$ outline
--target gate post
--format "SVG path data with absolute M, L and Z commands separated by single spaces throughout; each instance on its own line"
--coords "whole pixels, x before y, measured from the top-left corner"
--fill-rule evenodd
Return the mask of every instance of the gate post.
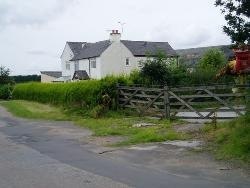
M 117 83 L 116 86 L 116 102 L 115 100 L 116 104 L 115 103 L 116 107 L 116 110 L 118 110 L 120 106 L 119 105 L 119 92 L 120 94 L 119 87 L 119 83 Z
M 170 119 L 170 108 L 169 95 L 169 91 L 168 93 L 169 89 L 168 86 L 164 86 L 163 93 L 164 91 L 164 118 Z

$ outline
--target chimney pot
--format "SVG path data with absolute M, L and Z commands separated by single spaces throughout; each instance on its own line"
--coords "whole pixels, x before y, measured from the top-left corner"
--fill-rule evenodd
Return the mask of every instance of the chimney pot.
M 115 42 L 120 41 L 121 35 L 118 30 L 112 30 L 112 33 L 110 33 L 110 40 L 111 42 Z

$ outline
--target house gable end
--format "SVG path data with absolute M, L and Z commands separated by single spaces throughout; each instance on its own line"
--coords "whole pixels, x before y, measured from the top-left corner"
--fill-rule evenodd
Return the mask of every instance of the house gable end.
M 67 41 L 64 47 L 63 51 L 60 57 L 62 60 L 63 56 L 67 56 L 66 53 L 68 53 L 70 57 L 71 55 L 73 58 L 74 53 L 73 55 L 73 52 L 68 44 L 68 43 Z

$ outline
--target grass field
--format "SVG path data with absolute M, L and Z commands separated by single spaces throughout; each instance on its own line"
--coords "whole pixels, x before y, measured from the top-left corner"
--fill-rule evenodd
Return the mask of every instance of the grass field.
M 60 108 L 49 105 L 39 103 L 35 102 L 31 102 L 20 100 L 13 100 L 11 101 L 4 101 L 0 102 L 1 105 L 7 108 L 8 111 L 19 117 L 34 119 L 59 120 L 68 120 L 73 121 L 78 126 L 84 127 L 89 129 L 93 131 L 94 136 L 123 136 L 127 138 L 125 141 L 115 144 L 118 145 L 126 145 L 142 143 L 153 142 L 158 142 L 162 141 L 171 140 L 186 139 L 188 135 L 181 134 L 174 131 L 173 127 L 173 123 L 167 120 L 163 120 L 140 117 L 125 116 L 121 113 L 116 112 L 108 113 L 105 117 L 97 118 L 84 117 L 77 115 L 72 115 L 68 112 L 66 113 Z M 150 123 L 155 124 L 154 126 L 144 127 L 133 127 L 133 125 L 139 123 Z

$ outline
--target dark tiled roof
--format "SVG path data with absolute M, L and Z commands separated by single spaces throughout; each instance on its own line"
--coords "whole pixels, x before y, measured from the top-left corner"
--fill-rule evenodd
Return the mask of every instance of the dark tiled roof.
M 84 59 L 88 58 L 97 57 L 101 55 L 103 51 L 105 51 L 110 45 L 111 44 L 109 40 L 104 40 L 106 41 L 102 41 L 94 43 L 86 43 L 82 49 L 81 49 L 80 53 L 71 59 L 72 60 L 77 60 Z
M 74 55 L 75 56 L 79 54 L 82 49 L 82 45 L 87 43 L 85 42 L 67 42 Z
M 53 77 L 58 78 L 62 76 L 62 72 L 60 71 L 41 71 L 41 74 L 43 74 Z
M 134 56 L 146 56 L 147 54 L 154 55 L 159 51 L 166 53 L 166 55 L 171 56 L 177 56 L 177 55 L 174 49 L 167 43 L 169 42 L 153 42 L 139 41 L 135 41 L 121 40 L 122 43 L 131 51 Z M 91 58 L 100 56 L 111 44 L 112 43 L 108 40 L 104 40 L 106 41 L 102 41 L 94 43 L 85 43 L 84 47 L 80 49 L 80 52 L 71 59 L 72 61 L 77 60 Z
M 86 71 L 84 70 L 77 70 L 79 71 L 75 71 L 75 72 L 72 79 L 74 80 L 77 79 L 81 80 L 85 80 L 89 79 L 89 77 Z
M 141 41 L 137 41 L 121 40 L 122 43 L 131 51 L 134 56 L 146 56 L 147 54 L 154 55 L 158 52 L 160 51 L 164 52 L 167 56 L 177 56 L 177 55 L 174 49 L 170 46 L 168 42 L 153 42 Z

